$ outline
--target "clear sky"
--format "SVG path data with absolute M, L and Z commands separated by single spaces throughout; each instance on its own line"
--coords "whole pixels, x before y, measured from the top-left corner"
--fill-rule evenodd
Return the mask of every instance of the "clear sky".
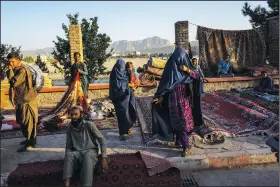
M 187 20 L 192 23 L 211 28 L 230 30 L 237 30 L 250 29 L 251 26 L 248 20 L 249 18 L 242 15 L 241 10 L 245 1 L 186 1 L 176 1 L 178 2 L 166 1 L 145 1 L 139 2 L 135 1 L 127 2 L 115 2 L 87 1 L 83 2 L 79 1 L 66 1 L 56 2 L 52 1 L 44 2 L 27 2 L 6 1 L 1 3 L 1 43 L 16 46 L 22 46 L 22 50 L 37 49 L 48 47 L 53 47 L 52 41 L 56 40 L 56 36 L 65 36 L 61 27 L 62 23 L 68 24 L 66 14 L 79 12 L 80 18 L 88 18 L 97 16 L 99 20 L 99 32 L 106 33 L 111 37 L 112 41 L 125 40 L 139 40 L 148 37 L 157 36 L 174 42 L 175 38 L 174 33 L 175 33 L 174 24 L 177 21 L 183 21 Z M 197 27 L 190 25 L 190 40 L 195 40 Z M 261 5 L 267 7 L 266 1 L 250 1 L 249 4 L 253 6 Z

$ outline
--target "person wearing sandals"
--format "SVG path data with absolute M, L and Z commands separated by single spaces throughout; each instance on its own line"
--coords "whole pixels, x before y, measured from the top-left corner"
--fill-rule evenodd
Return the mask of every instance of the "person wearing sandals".
M 129 138 L 129 135 L 131 135 L 135 133 L 135 131 L 130 129 L 136 121 L 136 103 L 135 96 L 133 90 L 135 86 L 133 83 L 129 83 L 129 79 L 125 61 L 121 59 L 118 59 L 112 70 L 110 74 L 109 87 L 109 98 L 111 99 L 115 109 L 118 123 L 120 138 L 123 141 Z
M 181 156 L 186 156 L 187 152 L 190 148 L 188 137 L 192 131 L 194 127 L 192 112 L 189 99 L 191 94 L 190 83 L 195 79 L 199 78 L 198 72 L 192 70 L 194 68 L 189 57 L 186 53 L 185 49 L 177 47 L 173 53 L 168 60 L 164 69 L 162 77 L 160 81 L 159 86 L 154 96 L 152 104 L 152 128 L 153 134 L 157 134 L 166 139 L 172 139 L 174 133 L 176 136 L 176 142 L 181 146 L 183 150 Z

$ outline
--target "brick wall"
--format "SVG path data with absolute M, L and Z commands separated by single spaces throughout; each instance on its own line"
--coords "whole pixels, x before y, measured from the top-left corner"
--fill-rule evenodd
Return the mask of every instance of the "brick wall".
M 176 46 L 186 48 L 184 49 L 188 50 L 189 36 L 188 25 L 188 21 L 179 21 L 175 23 L 175 44 Z
M 69 28 L 69 36 L 70 44 L 71 58 L 71 62 L 73 65 L 74 61 L 74 54 L 75 52 L 79 52 L 81 55 L 81 61 L 83 61 L 83 48 L 82 37 L 81 26 L 79 25 L 70 25 Z
M 255 29 L 254 30 L 258 33 L 259 37 L 259 38 L 262 44 L 262 58 L 263 56 L 262 62 L 259 63 L 265 63 L 267 55 L 268 55 L 268 48 L 267 35 L 268 31 L 266 27 L 260 27 Z
M 268 38 L 269 56 L 269 60 L 270 64 L 280 65 L 279 64 L 279 17 L 273 17 L 268 19 L 268 27 L 269 33 Z

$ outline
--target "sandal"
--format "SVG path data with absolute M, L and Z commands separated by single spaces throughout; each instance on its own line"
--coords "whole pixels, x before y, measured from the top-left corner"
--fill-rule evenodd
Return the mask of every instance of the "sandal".
M 135 134 L 136 131 L 131 129 L 129 129 L 128 134 L 128 135 L 132 135 Z
M 183 150 L 181 154 L 181 157 L 186 157 L 188 153 L 191 148 L 190 145 L 188 148 Z

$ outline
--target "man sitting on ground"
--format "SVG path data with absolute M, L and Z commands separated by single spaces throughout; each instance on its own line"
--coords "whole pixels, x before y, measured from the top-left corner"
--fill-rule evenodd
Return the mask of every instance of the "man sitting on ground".
M 269 77 L 265 71 L 262 71 L 261 74 L 262 77 L 260 81 L 258 86 L 254 88 L 255 91 L 267 93 L 271 94 L 275 94 L 277 92 L 275 88 L 274 81 L 271 77 Z
M 218 64 L 218 77 L 232 77 L 235 75 L 232 72 L 232 62 L 230 61 L 230 57 L 228 54 L 225 59 L 226 60 L 220 60 Z
M 63 180 L 65 180 L 65 186 L 68 187 L 70 186 L 70 179 L 72 178 L 73 172 L 77 171 L 77 169 L 81 169 L 81 179 L 84 187 L 87 186 L 92 186 L 94 169 L 98 159 L 98 150 L 99 152 L 97 141 L 99 142 L 101 148 L 102 162 L 102 167 L 104 171 L 108 169 L 107 157 L 106 152 L 106 140 L 93 123 L 94 122 L 83 120 L 83 108 L 79 106 L 75 106 L 70 109 L 71 123 L 67 131 L 66 150 L 64 162 L 63 175 Z

